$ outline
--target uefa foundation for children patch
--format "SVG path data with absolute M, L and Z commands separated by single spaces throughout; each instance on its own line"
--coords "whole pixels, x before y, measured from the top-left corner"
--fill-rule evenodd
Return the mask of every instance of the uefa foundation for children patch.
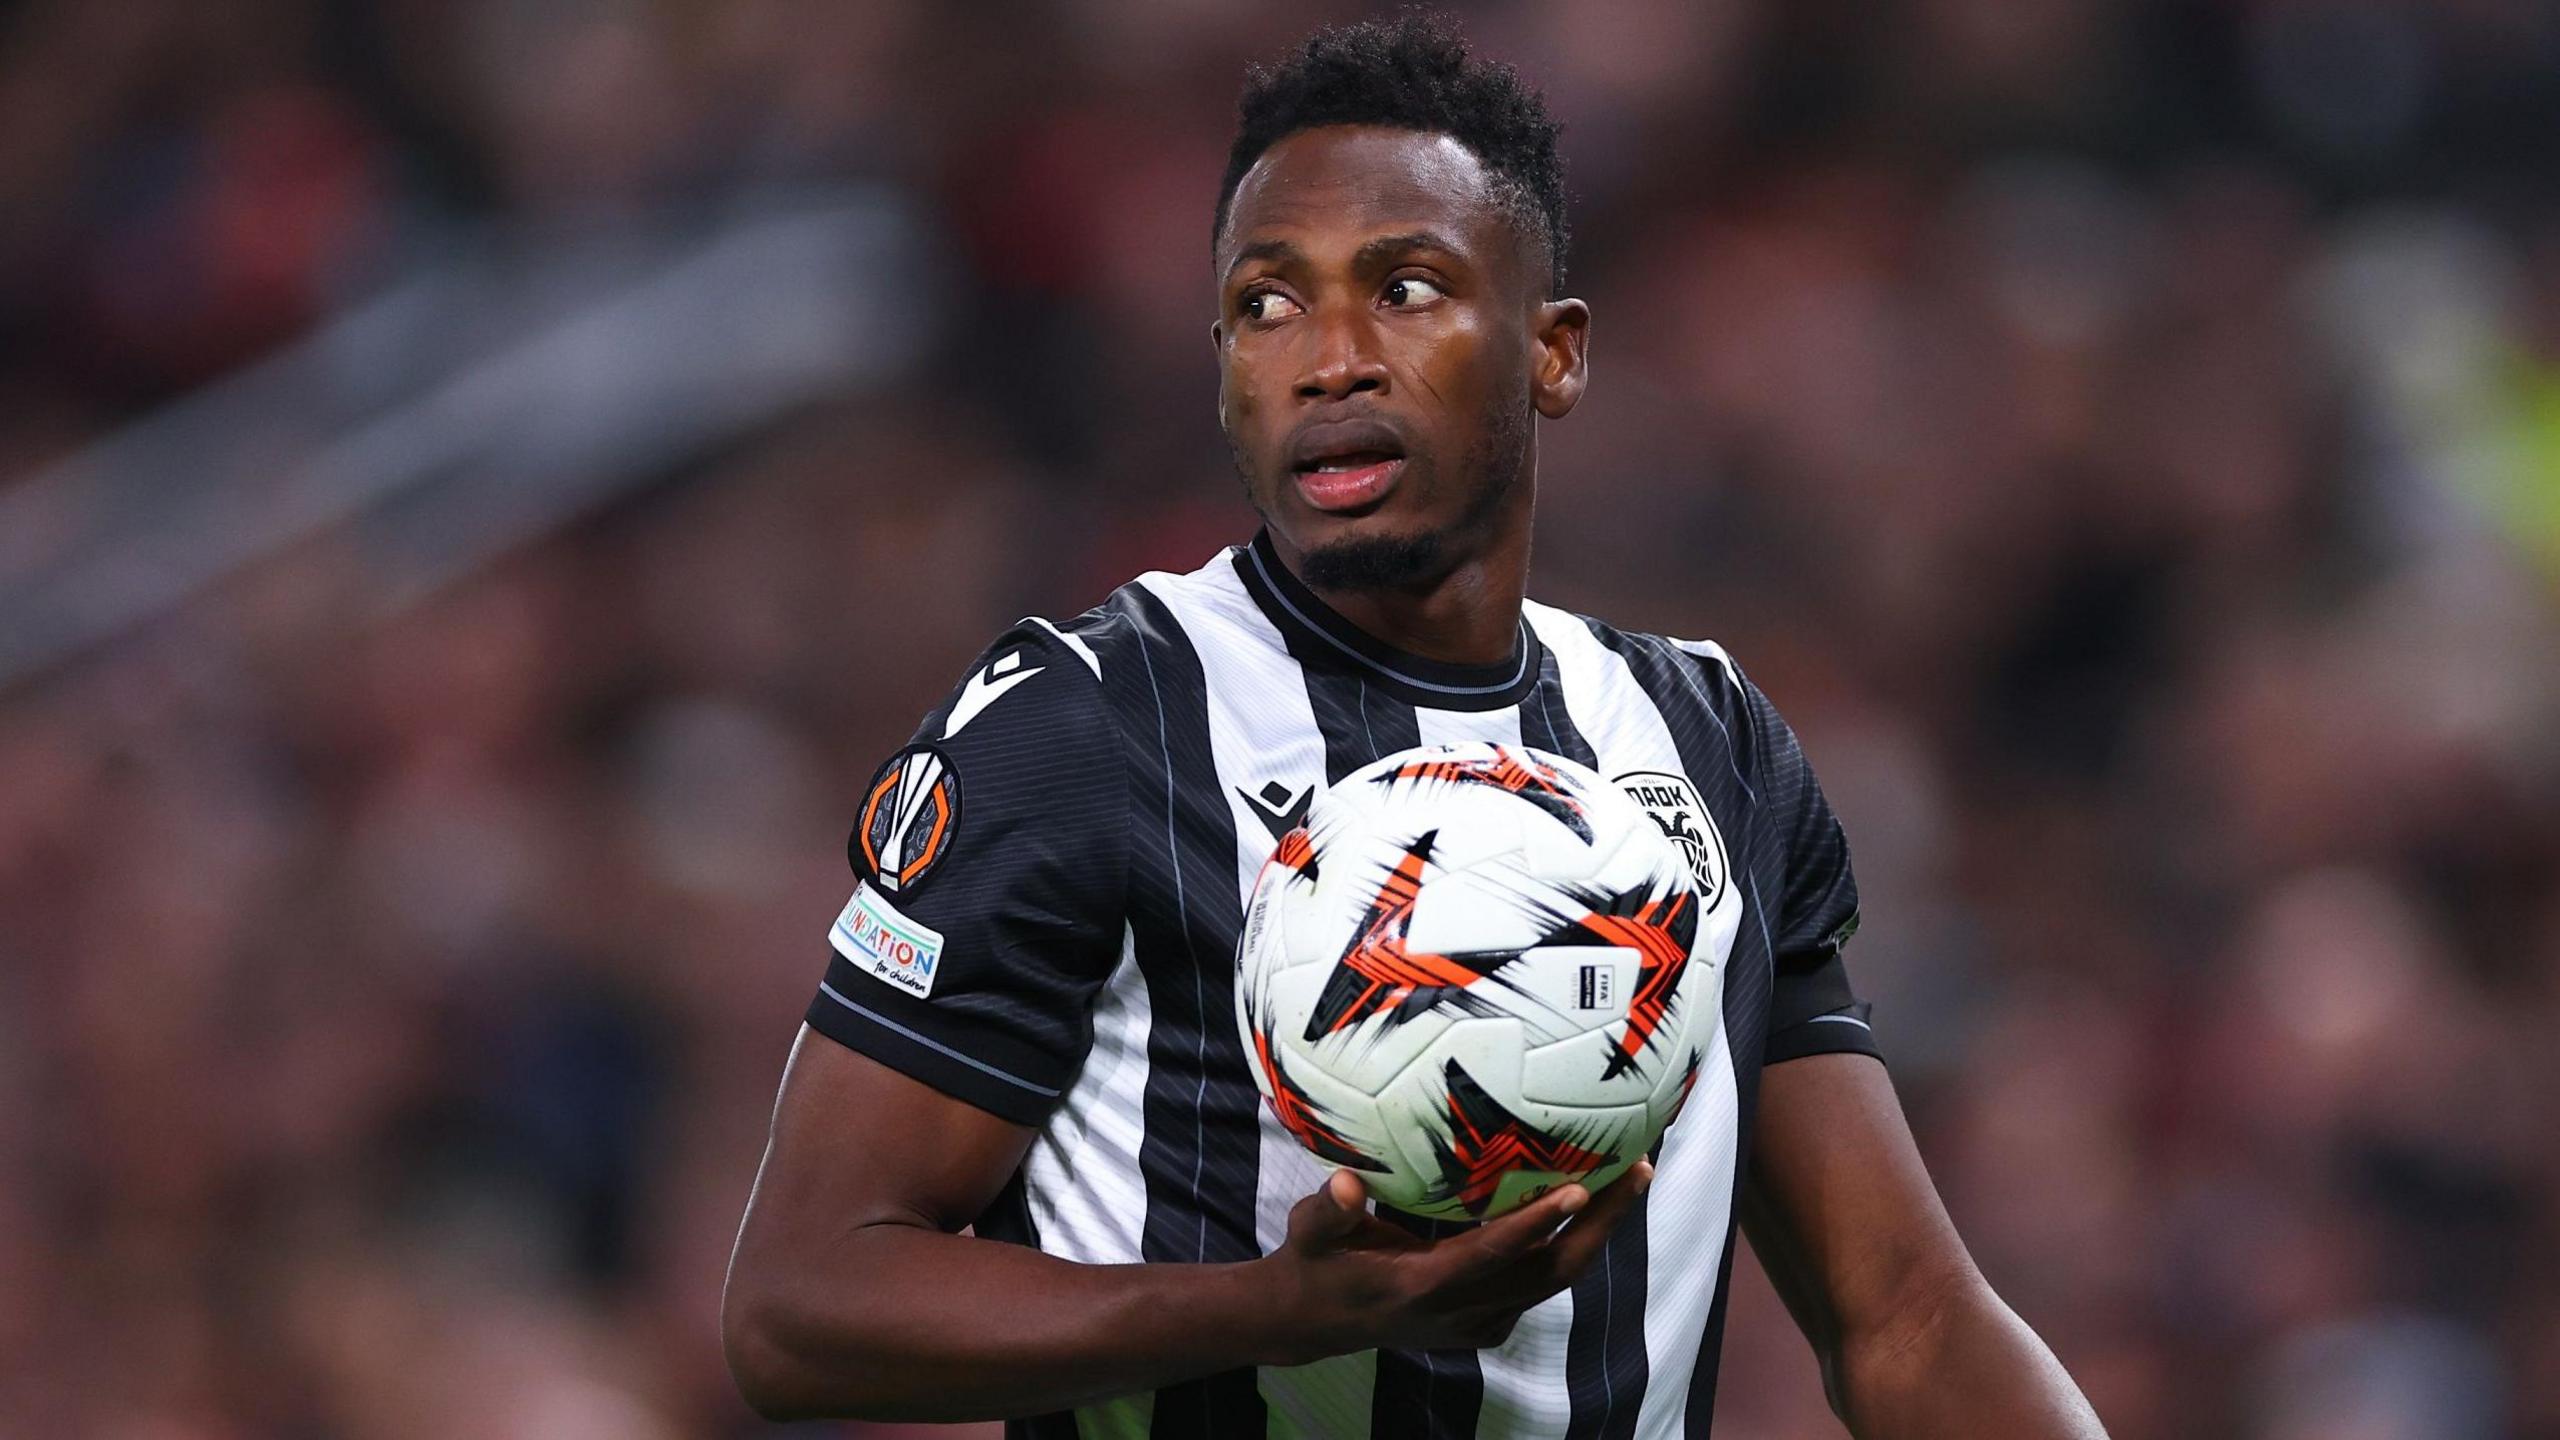
M 834 924 L 830 938 L 835 950 L 852 965 L 919 999 L 930 996 L 945 943 L 943 934 L 904 915 L 866 883 L 860 884 Z

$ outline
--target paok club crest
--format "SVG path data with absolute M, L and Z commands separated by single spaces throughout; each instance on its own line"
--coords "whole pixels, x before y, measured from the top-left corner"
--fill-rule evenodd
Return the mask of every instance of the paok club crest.
M 1699 794 L 1685 776 L 1668 772 L 1645 770 L 1619 774 L 1614 780 L 1644 811 L 1687 860 L 1697 886 L 1700 912 L 1712 911 L 1719 902 L 1730 871 L 1723 840 Z

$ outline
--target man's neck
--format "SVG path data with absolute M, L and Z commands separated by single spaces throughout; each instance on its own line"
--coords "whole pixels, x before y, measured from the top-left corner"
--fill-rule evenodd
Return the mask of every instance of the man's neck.
M 1491 665 L 1510 660 L 1516 652 L 1529 553 L 1529 528 L 1524 517 L 1504 527 L 1442 577 L 1418 588 L 1309 589 L 1335 612 L 1373 638 L 1409 654 L 1442 663 Z M 1275 535 L 1275 552 L 1303 584 L 1305 576 L 1302 557 Z

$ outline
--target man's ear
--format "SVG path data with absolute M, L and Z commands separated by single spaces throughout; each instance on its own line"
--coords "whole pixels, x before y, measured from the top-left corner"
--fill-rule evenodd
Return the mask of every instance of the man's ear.
M 1533 401 L 1538 412 L 1547 419 L 1560 419 L 1569 414 L 1580 400 L 1587 383 L 1587 348 L 1590 318 L 1589 306 L 1581 300 L 1571 298 L 1545 302 L 1538 307 L 1533 334 L 1537 352 L 1533 374 Z

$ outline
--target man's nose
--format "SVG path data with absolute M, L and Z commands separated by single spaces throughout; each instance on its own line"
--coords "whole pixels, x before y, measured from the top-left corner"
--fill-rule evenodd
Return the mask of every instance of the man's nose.
M 1318 320 L 1314 327 L 1314 351 L 1296 389 L 1303 400 L 1340 399 L 1366 392 L 1384 391 L 1387 384 L 1387 370 L 1374 328 L 1364 315 L 1342 315 Z

